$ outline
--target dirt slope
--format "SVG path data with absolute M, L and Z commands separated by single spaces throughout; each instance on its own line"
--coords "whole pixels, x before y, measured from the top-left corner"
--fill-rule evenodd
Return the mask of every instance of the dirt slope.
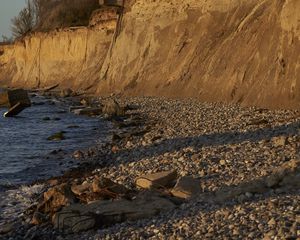
M 256 105 L 272 107 L 300 108 L 300 0 L 191 0 L 187 1 L 171 0 L 158 1 L 144 0 L 137 0 L 129 12 L 125 14 L 122 24 L 122 31 L 115 44 L 112 53 L 108 55 L 101 71 L 98 92 L 103 93 L 118 91 L 123 91 L 130 95 L 161 95 L 175 97 L 198 97 L 206 101 L 218 101 L 239 102 L 246 105 Z

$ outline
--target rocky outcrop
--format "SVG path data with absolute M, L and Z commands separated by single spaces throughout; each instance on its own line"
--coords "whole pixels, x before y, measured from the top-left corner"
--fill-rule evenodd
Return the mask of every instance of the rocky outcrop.
M 300 48 L 300 32 L 299 20 L 300 2 L 296 0 L 275 1 L 271 0 L 210 0 L 206 1 L 192 0 L 187 1 L 173 0 L 160 1 L 136 0 L 129 11 L 123 16 L 122 30 L 114 45 L 112 52 L 107 58 L 101 70 L 101 80 L 98 85 L 98 93 L 117 92 L 124 92 L 129 95 L 161 95 L 171 97 L 197 97 L 206 101 L 220 101 L 241 103 L 245 105 L 256 105 L 281 108 L 300 108 L 300 60 L 299 56 Z

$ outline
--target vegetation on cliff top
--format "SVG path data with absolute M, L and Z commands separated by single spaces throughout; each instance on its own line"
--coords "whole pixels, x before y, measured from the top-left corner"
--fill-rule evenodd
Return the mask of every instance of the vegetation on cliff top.
M 48 31 L 57 28 L 67 27 L 74 26 L 81 26 L 88 25 L 90 17 L 93 11 L 99 7 L 98 0 L 27 0 L 26 5 L 20 12 L 18 16 L 14 17 L 12 20 L 12 25 L 11 29 L 14 37 L 19 37 L 23 36 L 32 31 Z

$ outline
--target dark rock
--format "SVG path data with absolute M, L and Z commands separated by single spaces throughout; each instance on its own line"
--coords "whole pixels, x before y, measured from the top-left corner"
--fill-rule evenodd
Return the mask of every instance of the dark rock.
M 14 223 L 7 223 L 3 225 L 0 225 L 0 235 L 3 235 L 8 233 L 14 230 Z
M 104 105 L 102 110 L 104 115 L 105 114 L 108 115 L 110 117 L 120 117 L 125 115 L 125 108 L 120 106 L 116 100 L 112 99 L 108 101 L 104 104 Z
M 65 139 L 64 134 L 65 133 L 61 131 L 61 132 L 56 133 L 47 138 L 47 140 L 52 141 L 60 141 Z
M 102 200 L 93 202 L 87 205 L 75 204 L 65 208 L 60 212 L 54 215 L 52 220 L 55 227 L 68 232 L 76 232 L 85 231 L 94 228 L 99 228 L 112 225 L 116 223 L 127 221 L 133 221 L 146 218 L 149 218 L 164 211 L 169 211 L 175 208 L 175 206 L 171 201 L 152 192 L 146 192 L 137 196 L 137 198 L 131 201 L 123 199 L 112 201 L 108 201 Z
M 31 224 L 35 225 L 39 225 L 47 221 L 46 215 L 43 214 L 37 211 L 33 214 L 33 217 L 31 221 Z
M 201 186 L 200 184 L 200 180 L 192 177 L 190 176 L 186 176 L 179 178 L 175 186 L 171 191 L 171 192 L 173 195 L 173 196 L 185 199 L 191 198 L 201 194 L 202 192 Z

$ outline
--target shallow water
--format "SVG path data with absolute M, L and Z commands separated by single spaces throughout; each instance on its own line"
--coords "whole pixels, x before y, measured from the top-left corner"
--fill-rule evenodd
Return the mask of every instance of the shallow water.
M 68 106 L 52 99 L 46 99 L 39 96 L 32 98 L 33 106 L 26 109 L 14 118 L 3 118 L 3 114 L 7 109 L 0 108 L 0 186 L 29 183 L 35 180 L 46 178 L 55 175 L 59 174 L 68 167 L 73 166 L 71 155 L 75 150 L 84 149 L 94 144 L 101 139 L 105 139 L 108 135 L 108 131 L 109 127 L 107 123 L 98 118 L 93 118 L 82 116 L 76 116 L 68 112 Z M 61 141 L 48 141 L 47 138 L 53 134 L 64 130 L 66 139 Z M 63 149 L 64 156 L 51 154 L 52 151 Z M 51 120 L 44 120 L 47 116 Z

